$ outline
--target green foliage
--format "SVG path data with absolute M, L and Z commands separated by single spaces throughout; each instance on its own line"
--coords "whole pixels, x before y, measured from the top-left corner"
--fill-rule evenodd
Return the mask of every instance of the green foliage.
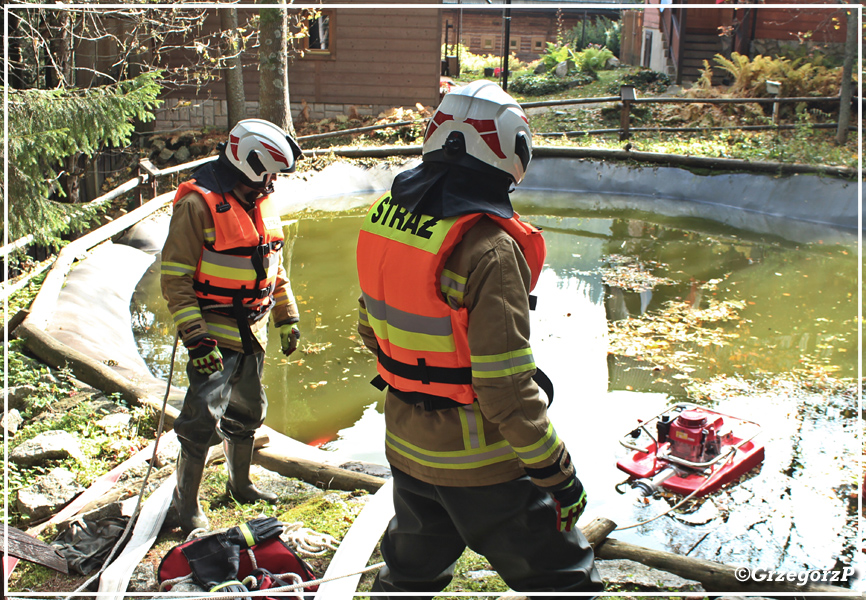
M 545 52 L 540 58 L 547 71 L 551 71 L 560 63 L 564 61 L 570 60 L 579 66 L 580 60 L 572 49 L 566 45 L 559 46 L 547 41 L 547 48 Z
M 471 78 L 478 78 L 483 77 L 485 68 L 497 68 L 501 67 L 501 57 L 493 54 L 473 54 L 465 45 L 461 44 L 457 45 L 457 50 L 450 50 L 455 47 L 449 44 L 448 47 L 449 51 L 454 51 L 459 56 L 460 68 L 460 79 Z M 509 70 L 514 71 L 526 68 L 526 64 L 521 61 L 513 54 L 509 57 Z M 446 49 L 444 45 L 442 47 L 442 56 L 446 55 Z
M 575 50 L 579 51 L 593 45 L 606 47 L 615 55 L 619 55 L 621 40 L 621 22 L 608 19 L 604 17 L 599 17 L 594 20 L 587 20 L 584 28 L 584 23 L 579 24 L 570 31 L 566 38 Z
M 516 77 L 509 86 L 509 90 L 521 95 L 532 96 L 543 96 L 555 93 L 575 86 L 584 84 L 593 80 L 585 75 L 579 75 L 569 78 L 562 79 L 546 74 L 539 75 L 529 74 Z
M 150 72 L 115 85 L 88 89 L 8 90 L 9 164 L 9 222 L 4 224 L 11 240 L 33 232 L 41 242 L 56 243 L 58 236 L 68 231 L 80 229 L 95 214 L 51 200 L 53 195 L 61 196 L 63 192 L 57 182 L 64 159 L 80 154 L 91 157 L 105 146 L 123 147 L 129 144 L 135 121 L 148 121 L 154 118 L 150 111 L 162 102 L 156 98 L 162 87 L 156 82 L 160 72 Z M 34 224 L 39 224 L 39 230 L 32 231 Z
M 580 53 L 581 57 L 580 63 L 581 65 L 581 70 L 594 76 L 600 71 L 605 69 L 609 59 L 613 58 L 614 54 L 607 48 L 595 46 L 589 46 Z
M 634 72 L 628 73 L 612 84 L 608 89 L 608 93 L 613 94 L 619 94 L 621 85 L 631 85 L 641 93 L 659 94 L 665 91 L 671 84 L 670 78 L 666 74 L 641 67 Z
M 794 60 L 758 55 L 753 59 L 735 52 L 729 59 L 717 54 L 713 59 L 721 69 L 729 73 L 733 78 L 733 82 L 728 91 L 732 96 L 756 98 L 771 96 L 766 90 L 766 81 L 771 80 L 781 82 L 781 97 L 828 96 L 837 95 L 841 80 L 841 69 L 833 69 L 807 62 L 802 58 Z M 712 75 L 710 67 L 706 64 L 701 83 L 705 88 Z

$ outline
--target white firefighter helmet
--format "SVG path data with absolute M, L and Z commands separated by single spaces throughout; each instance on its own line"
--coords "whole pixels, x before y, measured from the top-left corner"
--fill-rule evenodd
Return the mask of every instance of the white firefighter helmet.
M 445 96 L 428 124 L 423 145 L 423 160 L 460 164 L 476 170 L 488 172 L 492 169 L 508 176 L 518 185 L 523 179 L 532 155 L 531 133 L 525 113 L 516 101 L 496 84 L 487 80 L 477 80 Z
M 295 162 L 303 154 L 296 141 L 277 125 L 263 119 L 246 119 L 238 122 L 230 132 L 228 142 L 224 150 L 226 159 L 242 175 L 241 182 L 255 189 L 266 184 L 269 174 L 290 173 L 295 170 Z

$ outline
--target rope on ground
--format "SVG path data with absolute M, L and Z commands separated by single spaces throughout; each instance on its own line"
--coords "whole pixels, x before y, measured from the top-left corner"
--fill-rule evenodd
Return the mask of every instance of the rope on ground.
M 321 555 L 330 550 L 337 550 L 339 543 L 336 539 L 327 534 L 320 533 L 308 528 L 304 527 L 302 522 L 295 522 L 288 524 L 284 524 L 284 531 L 281 538 L 290 543 L 295 547 L 299 555 L 310 557 L 316 557 Z
M 154 445 L 153 453 L 139 491 L 135 508 L 123 532 L 100 569 L 91 577 L 64 600 L 72 600 L 73 595 L 86 590 L 93 582 L 98 580 L 110 564 L 119 550 L 124 545 L 136 522 L 140 512 L 143 497 L 158 454 L 159 446 L 159 441 L 163 432 L 165 423 L 165 411 L 170 393 L 172 379 L 179 337 L 179 332 L 175 337 L 171 356 L 169 373 L 167 379 L 166 393 L 164 397 Z
M 380 569 L 385 566 L 385 562 L 379 562 L 356 572 L 325 578 L 318 579 L 305 582 L 294 583 L 289 585 L 271 588 L 259 591 L 257 595 L 264 594 L 269 595 L 278 593 L 299 591 L 299 590 L 344 578 L 360 575 Z M 184 600 L 227 600 L 233 598 L 241 598 L 250 596 L 250 593 L 211 593 L 206 595 L 190 596 L 183 595 Z M 190 579 L 192 575 L 189 575 L 172 581 L 178 583 Z M 293 574 L 285 574 L 287 577 Z M 166 582 L 163 585 L 170 583 Z

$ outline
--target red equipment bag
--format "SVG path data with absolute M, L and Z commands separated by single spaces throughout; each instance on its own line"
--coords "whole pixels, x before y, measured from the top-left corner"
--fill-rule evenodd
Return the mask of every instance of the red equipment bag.
M 247 549 L 241 550 L 237 580 L 242 581 L 250 575 L 256 578 L 257 584 L 256 590 L 280 587 L 288 584 L 280 579 L 280 576 L 293 572 L 306 582 L 316 579 L 309 565 L 278 537 L 272 537 L 249 548 L 255 556 L 256 568 L 254 568 Z M 190 566 L 182 551 L 183 548 L 201 539 L 197 538 L 173 547 L 163 558 L 158 569 L 158 579 L 160 583 L 186 576 L 191 574 Z M 301 596 L 304 591 L 315 592 L 319 586 L 311 586 L 297 592 Z M 170 591 L 170 586 L 163 591 Z

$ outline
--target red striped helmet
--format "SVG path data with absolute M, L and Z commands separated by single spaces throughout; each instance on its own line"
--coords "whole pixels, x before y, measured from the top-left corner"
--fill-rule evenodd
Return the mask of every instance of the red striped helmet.
M 229 163 L 242 174 L 242 183 L 254 188 L 260 187 L 266 184 L 269 175 L 281 173 L 290 173 L 294 171 L 296 160 L 303 154 L 297 142 L 277 125 L 263 119 L 246 119 L 238 122 L 231 131 L 224 152 Z
M 506 174 L 517 185 L 522 181 L 532 156 L 531 133 L 526 115 L 518 103 L 497 85 L 489 80 L 477 80 L 445 96 L 428 124 L 423 147 L 423 160 L 460 164 L 479 171 Z

